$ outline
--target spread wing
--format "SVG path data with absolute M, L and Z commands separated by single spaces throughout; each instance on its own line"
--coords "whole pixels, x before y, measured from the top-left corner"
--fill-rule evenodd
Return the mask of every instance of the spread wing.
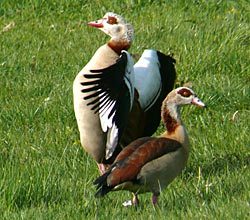
M 106 159 L 111 157 L 120 139 L 128 117 L 128 115 L 132 107 L 134 96 L 134 83 L 133 62 L 128 52 L 122 50 L 121 56 L 117 59 L 116 63 L 104 69 L 90 70 L 91 74 L 84 74 L 84 77 L 91 80 L 86 82 L 80 83 L 87 88 L 83 88 L 82 92 L 86 93 L 85 100 L 91 100 L 86 104 L 92 107 L 91 108 L 95 113 L 99 113 L 100 120 L 103 132 L 107 132 Z

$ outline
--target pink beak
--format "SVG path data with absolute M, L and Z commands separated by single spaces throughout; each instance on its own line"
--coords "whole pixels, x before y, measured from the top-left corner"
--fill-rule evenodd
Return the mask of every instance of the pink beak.
M 102 19 L 97 21 L 92 21 L 88 23 L 88 25 L 94 27 L 99 28 L 103 28 L 103 26 Z
M 197 97 L 194 97 L 191 103 L 194 105 L 198 106 L 199 107 L 203 107 L 201 108 L 206 107 L 204 103 Z

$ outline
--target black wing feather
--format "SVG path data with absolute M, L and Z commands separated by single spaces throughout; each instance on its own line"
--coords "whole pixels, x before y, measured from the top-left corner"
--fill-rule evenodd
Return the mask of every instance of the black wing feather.
M 88 79 L 92 79 L 94 80 L 80 83 L 83 87 L 82 92 L 87 94 L 86 95 L 83 100 L 89 100 L 88 104 L 95 113 L 100 112 L 100 114 L 105 113 L 111 106 L 115 102 L 108 116 L 109 119 L 115 112 L 112 123 L 115 123 L 119 130 L 119 136 L 120 136 L 127 120 L 130 109 L 130 100 L 129 89 L 125 82 L 125 76 L 128 60 L 127 55 L 124 51 L 118 59 L 117 59 L 116 63 L 108 67 L 102 69 L 90 70 L 91 74 L 84 74 L 84 77 Z

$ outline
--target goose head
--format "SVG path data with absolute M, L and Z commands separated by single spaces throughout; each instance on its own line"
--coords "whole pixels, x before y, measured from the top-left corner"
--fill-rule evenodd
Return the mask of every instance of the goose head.
M 190 104 L 195 105 L 199 107 L 205 107 L 205 105 L 197 96 L 193 90 L 187 87 L 180 87 L 176 89 L 169 93 L 164 102 L 168 105 L 174 104 L 176 106 L 186 105 Z
M 109 12 L 104 15 L 104 17 L 96 21 L 92 21 L 88 23 L 89 26 L 94 27 L 99 29 L 112 38 L 109 42 L 114 43 L 127 44 L 125 45 L 127 46 L 122 49 L 127 49 L 131 46 L 133 39 L 134 35 L 134 31 L 132 26 L 129 22 L 128 24 L 125 19 L 121 16 L 112 12 Z
M 171 133 L 175 133 L 177 127 L 182 124 L 180 113 L 179 108 L 180 110 L 180 106 L 185 105 L 195 105 L 202 108 L 206 106 L 205 105 L 197 96 L 193 90 L 187 87 L 180 87 L 176 89 L 171 91 L 167 96 L 163 102 L 161 112 L 161 116 L 164 124 L 169 135 Z

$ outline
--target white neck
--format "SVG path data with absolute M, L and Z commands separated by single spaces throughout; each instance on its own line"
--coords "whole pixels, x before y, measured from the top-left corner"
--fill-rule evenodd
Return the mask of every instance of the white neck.
M 167 102 L 167 108 L 166 106 L 167 110 L 168 108 L 169 114 L 178 124 L 182 124 L 180 112 L 180 107 L 176 105 L 177 104 L 171 102 Z
M 180 111 L 179 106 L 175 105 L 177 104 L 173 102 L 165 102 L 165 104 L 163 104 L 162 111 L 162 119 L 164 124 L 166 128 L 166 132 L 161 135 L 168 138 L 174 139 L 178 141 L 184 145 L 184 146 L 188 147 L 189 142 L 187 134 L 185 127 L 182 123 L 180 115 Z

